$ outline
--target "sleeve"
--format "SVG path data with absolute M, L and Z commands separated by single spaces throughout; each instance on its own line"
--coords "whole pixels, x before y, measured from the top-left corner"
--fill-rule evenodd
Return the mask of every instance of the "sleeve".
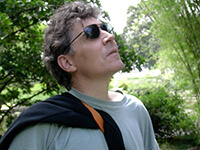
M 144 144 L 145 150 L 159 150 L 159 147 L 155 137 L 154 131 L 151 119 L 149 114 L 147 110 L 143 104 L 142 117 L 144 122 L 142 124 L 143 129 L 141 130 L 143 130 L 143 134 Z
M 37 125 L 31 126 L 26 128 L 18 134 L 15 137 L 11 143 L 9 147 L 9 150 L 16 150 L 16 148 L 22 150 L 42 150 L 47 149 L 46 145 L 46 141 L 48 136 L 49 124 L 39 124 Z

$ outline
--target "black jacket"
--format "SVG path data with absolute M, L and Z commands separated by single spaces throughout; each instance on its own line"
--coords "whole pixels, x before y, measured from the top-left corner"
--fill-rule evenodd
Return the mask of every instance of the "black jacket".
M 90 112 L 81 102 L 81 101 L 72 95 L 66 92 L 61 95 L 54 96 L 44 101 L 39 102 L 29 108 L 23 112 L 21 114 L 13 123 L 6 132 L 0 141 L 0 150 L 7 150 L 10 144 L 16 135 L 26 127 L 32 125 L 39 123 L 55 123 L 65 125 L 70 127 L 85 128 L 95 129 L 99 129 L 99 127 L 93 118 L 92 114 Z M 117 125 L 110 115 L 100 110 L 97 110 L 100 114 L 104 120 L 104 128 L 105 132 L 104 135 L 108 146 L 110 150 L 125 150 L 124 145 L 121 133 Z

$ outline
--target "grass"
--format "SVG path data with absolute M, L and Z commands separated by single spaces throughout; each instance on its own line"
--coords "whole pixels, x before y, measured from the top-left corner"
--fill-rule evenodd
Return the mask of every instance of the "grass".
M 199 146 L 198 148 L 188 143 L 178 142 L 174 142 L 176 143 L 165 143 L 158 145 L 160 146 L 160 150 L 200 150 Z

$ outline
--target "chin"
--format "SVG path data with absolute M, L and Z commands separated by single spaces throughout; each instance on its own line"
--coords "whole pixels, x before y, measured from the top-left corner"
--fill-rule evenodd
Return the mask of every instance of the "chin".
M 119 63 L 119 67 L 120 69 L 118 70 L 122 70 L 124 68 L 124 64 L 121 60 Z
M 114 68 L 115 68 L 115 73 L 122 70 L 124 68 L 124 64 L 121 62 L 123 61 L 119 62 Z

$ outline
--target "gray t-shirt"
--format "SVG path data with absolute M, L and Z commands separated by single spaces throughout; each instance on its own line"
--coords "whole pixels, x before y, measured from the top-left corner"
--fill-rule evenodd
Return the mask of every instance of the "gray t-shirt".
M 135 97 L 130 95 L 125 94 L 122 100 L 115 102 L 106 100 L 102 100 L 91 97 L 84 94 L 74 89 L 70 91 L 70 93 L 83 101 L 94 108 L 102 110 L 108 113 L 114 119 L 121 131 L 125 147 L 126 150 L 159 150 L 159 148 L 155 138 L 152 125 L 151 120 L 147 111 L 142 102 Z M 29 127 L 25 129 L 16 136 L 10 145 L 9 150 L 14 150 L 18 149 L 23 150 L 108 150 L 107 144 L 103 134 L 100 129 L 87 129 L 67 127 L 68 126 L 54 124 L 44 123 L 40 123 Z

